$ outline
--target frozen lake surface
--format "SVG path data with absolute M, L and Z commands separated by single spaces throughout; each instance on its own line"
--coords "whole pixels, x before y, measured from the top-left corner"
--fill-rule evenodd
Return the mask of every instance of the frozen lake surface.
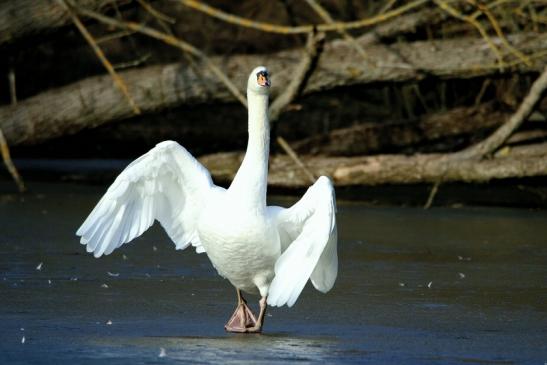
M 427 211 L 417 208 L 381 208 L 339 201 L 339 278 L 333 290 L 324 296 L 308 285 L 294 307 L 269 309 L 263 335 L 237 335 L 224 333 L 223 326 L 236 306 L 235 292 L 229 283 L 218 276 L 204 255 L 198 255 L 191 249 L 177 252 L 162 230 L 155 227 L 137 240 L 100 259 L 86 253 L 73 234 L 104 191 L 105 187 L 68 184 L 30 184 L 31 192 L 23 196 L 5 193 L 14 189 L 2 182 L 0 191 L 0 364 L 101 364 L 234 363 L 283 364 L 292 362 L 338 364 L 544 364 L 547 360 L 547 212 L 516 209 L 473 208 L 437 208 Z M 293 198 L 273 198 L 276 204 L 290 204 Z M 249 302 L 257 308 L 256 298 L 248 296 Z

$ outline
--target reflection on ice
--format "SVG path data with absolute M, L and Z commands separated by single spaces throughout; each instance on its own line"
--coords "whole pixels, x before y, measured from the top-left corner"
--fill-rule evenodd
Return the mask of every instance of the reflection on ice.
M 228 335 L 221 337 L 167 337 L 109 338 L 93 339 L 87 344 L 92 347 L 105 350 L 97 353 L 97 357 L 106 358 L 122 352 L 136 356 L 142 356 L 147 359 L 153 356 L 164 357 L 186 363 L 204 363 L 211 364 L 215 363 L 232 364 L 251 363 L 255 362 L 266 363 L 308 362 L 313 363 L 335 361 L 337 353 L 337 341 L 329 338 L 309 338 L 290 336 L 282 334 L 260 335 Z
M 250 361 L 259 359 L 268 363 L 290 361 L 304 361 L 317 362 L 327 360 L 332 349 L 332 342 L 323 340 L 267 335 L 250 336 L 246 335 L 237 335 L 228 337 L 214 338 L 183 338 L 166 340 L 166 346 L 169 350 L 169 357 L 182 360 L 196 360 L 206 362 L 240 363 L 245 360 Z

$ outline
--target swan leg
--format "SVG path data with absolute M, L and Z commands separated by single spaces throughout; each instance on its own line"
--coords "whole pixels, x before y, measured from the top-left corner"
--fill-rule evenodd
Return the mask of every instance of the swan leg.
M 251 310 L 247 305 L 245 300 L 242 295 L 240 290 L 237 288 L 238 304 L 232 316 L 225 326 L 225 330 L 229 332 L 244 333 L 249 332 L 248 329 L 255 328 L 257 324 L 257 320 Z
M 246 332 L 249 333 L 259 333 L 261 332 L 267 307 L 267 297 L 262 297 L 260 301 L 259 300 L 260 307 L 260 311 L 259 316 L 254 325 L 254 326 L 247 328 Z

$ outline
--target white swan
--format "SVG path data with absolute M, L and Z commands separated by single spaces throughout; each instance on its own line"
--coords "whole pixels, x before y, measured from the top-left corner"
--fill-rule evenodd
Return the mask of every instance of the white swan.
M 265 67 L 257 67 L 250 74 L 247 85 L 249 138 L 245 157 L 230 187 L 226 189 L 214 185 L 209 173 L 185 148 L 172 141 L 164 141 L 133 162 L 117 177 L 77 232 L 88 251 L 98 257 L 109 254 L 116 248 L 140 235 L 158 220 L 179 250 L 192 244 L 198 253 L 205 252 L 220 275 L 229 280 L 237 290 L 238 306 L 224 329 L 233 332 L 261 332 L 267 303 L 272 306 L 294 305 L 309 278 L 318 291 L 326 292 L 331 289 L 337 276 L 338 263 L 334 189 L 329 178 L 321 176 L 307 191 L 300 201 L 288 209 L 266 205 L 267 176 L 269 149 L 269 123 L 267 115 L 270 83 L 268 72 Z M 260 314 L 256 319 L 241 295 L 241 291 L 260 295 Z

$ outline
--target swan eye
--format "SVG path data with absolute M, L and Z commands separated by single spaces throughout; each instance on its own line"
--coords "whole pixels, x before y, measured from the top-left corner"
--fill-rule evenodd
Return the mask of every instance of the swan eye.
M 257 73 L 257 82 L 259 86 L 264 87 L 269 87 L 270 85 L 268 74 L 266 71 L 261 71 Z

